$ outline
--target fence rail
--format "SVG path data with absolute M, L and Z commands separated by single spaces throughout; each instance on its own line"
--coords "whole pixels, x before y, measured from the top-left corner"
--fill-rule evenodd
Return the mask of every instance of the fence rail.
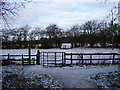
M 74 65 L 92 64 L 120 64 L 120 54 L 116 53 L 74 53 L 58 52 L 42 52 L 41 57 L 41 61 L 43 62 L 41 62 L 43 65 L 43 67 L 54 66 L 61 66 L 72 65 L 76 64 Z M 75 57 L 79 57 L 80 58 L 75 58 Z M 97 63 L 94 62 L 97 61 Z M 86 62 L 87 60 L 87 64 Z M 102 60 L 102 63 L 101 62 Z
M 23 56 L 21 55 L 8 55 L 14 57 L 18 57 Z M 7 55 L 0 55 L 1 56 L 9 56 Z M 24 56 L 30 56 L 28 55 L 23 55 Z M 31 56 L 37 56 L 35 55 L 30 55 Z
M 116 53 L 72 53 L 72 55 L 120 55 L 120 54 Z M 65 55 L 71 55 L 71 53 L 65 53 Z
M 24 54 L 20 55 L 10 55 L 8 52 L 8 55 L 0 55 L 0 56 L 5 57 L 6 57 L 5 61 L 3 58 L 2 63 L 4 65 L 8 65 L 13 63 L 13 62 L 17 64 L 27 65 L 38 64 L 39 60 L 38 56 L 40 56 L 38 54 L 34 55 L 22 55 Z M 19 59 L 17 58 L 16 60 L 16 57 L 21 57 Z M 33 58 L 31 60 L 31 57 L 35 57 Z
M 65 65 L 68 64 L 72 65 L 75 64 L 75 62 L 75 61 L 79 61 L 77 62 L 76 63 L 77 64 L 81 65 L 82 64 L 120 64 L 120 54 L 116 53 L 65 53 L 64 56 L 64 63 Z M 66 62 L 69 61 L 69 63 Z M 94 62 L 97 61 L 97 63 Z M 102 61 L 101 63 L 99 62 Z M 74 61 L 74 63 L 72 62 Z M 75 58 L 76 57 L 78 58 Z
M 42 64 L 45 68 L 46 65 L 47 67 L 50 66 L 56 66 L 54 67 L 59 66 L 73 65 L 77 65 L 90 64 L 120 64 L 120 54 L 116 53 L 76 53 L 60 52 L 39 52 L 39 50 L 38 50 L 36 55 L 30 55 L 32 54 L 26 55 L 9 55 L 11 54 L 5 55 L 0 55 L 0 56 L 7 57 L 7 63 L 11 64 L 9 63 L 12 61 L 17 61 L 15 62 L 20 61 L 22 65 L 27 64 L 31 65 L 33 63 L 38 65 Z M 20 57 L 20 59 L 11 59 L 11 57 Z M 30 58 L 33 57 L 35 58 Z

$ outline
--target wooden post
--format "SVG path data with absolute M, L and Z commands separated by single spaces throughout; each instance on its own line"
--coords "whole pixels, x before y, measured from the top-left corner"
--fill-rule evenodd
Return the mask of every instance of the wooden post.
M 62 67 L 64 64 L 63 59 L 63 55 L 64 55 L 62 51 Z
M 80 67 L 80 63 L 81 57 L 79 54 L 80 60 L 79 58 L 78 64 Z
M 22 55 L 22 66 L 24 64 L 23 53 Z
M 10 56 L 8 52 L 8 66 L 10 63 Z
M 43 68 L 44 66 L 44 51 L 43 53 Z
M 47 68 L 48 66 L 48 62 L 49 64 L 48 59 L 48 51 L 47 54 Z
M 82 65 L 84 61 L 83 60 L 83 54 L 81 54 L 81 55 Z
M 90 64 L 92 64 L 92 55 L 90 55 Z
M 111 63 L 115 64 L 114 57 L 115 59 L 115 54 L 113 52 L 113 62 Z
M 28 51 L 29 55 L 29 64 L 31 64 L 31 49 L 29 47 Z
M 56 65 L 56 51 L 55 53 L 55 67 Z
M 66 63 L 66 52 L 64 52 L 64 66 Z
M 72 64 L 72 52 L 71 54 L 71 66 Z
M 36 64 L 39 65 L 40 65 L 40 51 L 38 49 L 37 53 Z

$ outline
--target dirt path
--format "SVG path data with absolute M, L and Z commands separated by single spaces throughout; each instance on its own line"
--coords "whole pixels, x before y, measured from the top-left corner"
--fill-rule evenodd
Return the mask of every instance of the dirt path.
M 96 84 L 92 82 L 85 79 L 86 78 L 93 75 L 100 73 L 109 72 L 118 71 L 118 66 L 106 66 L 102 67 L 100 66 L 84 67 L 72 67 L 56 68 L 43 68 L 42 66 L 38 65 L 34 66 L 36 65 L 27 67 L 26 71 L 24 72 L 28 74 L 35 73 L 43 73 L 51 75 L 54 79 L 58 80 L 63 86 L 65 88 L 97 88 Z

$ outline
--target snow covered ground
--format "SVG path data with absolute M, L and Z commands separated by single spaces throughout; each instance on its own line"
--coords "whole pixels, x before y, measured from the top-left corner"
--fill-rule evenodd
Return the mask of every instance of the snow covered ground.
M 93 76 L 94 76 L 100 73 L 105 73 L 119 71 L 119 67 L 118 65 L 108 66 L 79 66 L 69 67 L 65 67 L 59 68 L 61 67 L 55 68 L 44 68 L 40 65 L 23 66 L 11 66 L 7 65 L 9 66 L 3 66 L 3 71 L 5 71 L 4 75 L 3 73 L 3 77 L 4 77 L 9 74 L 10 75 L 12 71 L 14 74 L 18 73 L 28 77 L 32 77 L 39 76 L 40 78 L 40 75 L 45 75 L 49 76 L 53 78 L 52 80 L 54 81 L 58 81 L 60 83 L 58 84 L 59 83 L 52 85 L 50 83 L 50 87 L 51 86 L 57 85 L 58 88 L 59 84 L 61 86 L 64 88 L 98 88 L 97 84 L 96 83 L 91 81 L 92 80 L 85 79 Z M 46 86 L 46 82 L 50 82 L 48 84 L 52 81 L 49 81 L 45 79 L 43 79 L 43 81 L 45 84 Z M 21 68 L 22 67 L 24 68 Z
M 120 89 L 120 71 L 113 71 L 115 72 L 104 73 L 100 73 L 91 77 L 87 78 L 88 79 L 96 83 L 99 89 L 100 88 L 110 88 L 112 90 L 116 90 Z
M 78 52 L 79 53 L 120 53 L 120 49 L 113 49 L 113 50 L 110 48 L 79 48 L 65 49 L 54 48 L 52 49 L 31 49 L 31 54 L 33 54 L 33 55 L 37 54 L 37 50 L 40 50 L 40 52 L 69 52 L 72 53 L 70 52 L 74 53 Z M 1 53 L 0 54 L 5 55 L 7 55 L 9 53 L 11 55 L 15 55 L 28 54 L 28 49 L 4 49 L 0 50 L 0 52 L 3 52 Z
M 40 72 L 45 73 L 50 75 L 60 82 L 63 86 L 63 87 L 68 88 L 94 88 L 96 87 L 97 89 L 97 85 L 93 82 L 90 82 L 84 78 L 94 75 L 95 75 L 99 73 L 108 72 L 118 71 L 118 66 L 84 66 L 80 67 L 78 66 L 74 67 L 70 67 L 56 68 L 44 68 L 40 66 L 36 66 L 38 65 L 34 66 L 27 67 L 29 68 L 25 70 L 27 71 L 25 72 L 31 73 L 36 72 L 34 73 L 38 73 Z
M 18 65 L 19 66 L 14 65 L 11 65 L 7 66 L 3 66 L 2 71 L 2 86 L 4 87 L 1 87 L 5 90 L 6 89 L 12 89 L 17 88 L 26 89 L 24 90 L 28 89 L 41 88 L 41 89 L 46 88 L 51 89 L 58 88 L 62 88 L 62 84 L 61 86 L 58 81 L 53 79 L 54 78 L 49 75 L 45 74 L 44 74 L 40 72 L 36 74 L 35 72 L 34 74 L 34 72 L 28 75 L 27 71 L 26 73 L 26 68 L 28 68 L 28 66 L 24 66 L 20 65 L 22 66 Z

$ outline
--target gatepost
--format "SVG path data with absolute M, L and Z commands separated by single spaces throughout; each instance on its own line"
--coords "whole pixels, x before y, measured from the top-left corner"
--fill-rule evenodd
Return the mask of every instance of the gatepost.
M 39 65 L 40 65 L 40 51 L 38 49 L 37 53 L 36 64 Z

